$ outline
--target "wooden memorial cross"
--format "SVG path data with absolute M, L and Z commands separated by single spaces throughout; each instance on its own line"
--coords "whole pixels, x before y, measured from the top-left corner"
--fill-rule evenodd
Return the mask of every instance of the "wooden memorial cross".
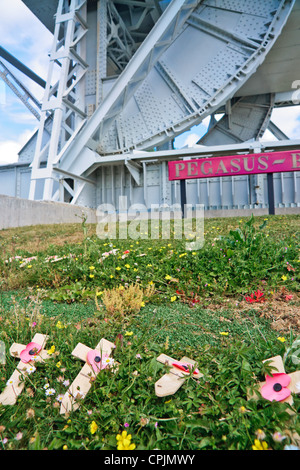
M 67 391 L 62 400 L 60 410 L 60 414 L 64 414 L 71 411 L 74 411 L 80 407 L 80 399 L 84 398 L 88 392 L 91 386 L 93 381 L 99 372 L 107 367 L 112 367 L 113 361 L 110 356 L 112 351 L 115 347 L 114 343 L 102 338 L 94 350 L 79 342 L 71 354 L 85 362 L 85 364 Z
M 264 399 L 271 401 L 278 401 L 286 403 L 292 406 L 293 404 L 293 400 L 292 393 L 299 394 L 300 392 L 300 370 L 289 374 L 285 372 L 283 361 L 281 356 L 276 356 L 262 362 L 270 362 L 271 372 L 272 370 L 272 377 L 266 374 L 266 381 L 259 384 L 259 392 Z M 248 393 L 248 399 L 257 398 L 259 397 L 256 393 L 252 394 Z
M 10 355 L 14 357 L 20 358 L 20 361 L 7 383 L 6 387 L 0 395 L 0 403 L 4 405 L 13 405 L 15 404 L 25 385 L 24 380 L 21 380 L 23 376 L 32 372 L 35 363 L 44 361 L 50 358 L 50 356 L 44 348 L 44 347 L 49 336 L 37 333 L 34 336 L 32 341 L 26 346 L 14 342 L 10 349 Z
M 155 392 L 158 397 L 162 397 L 170 395 L 175 394 L 177 391 L 183 384 L 186 379 L 186 377 L 192 373 L 194 378 L 198 379 L 204 376 L 195 368 L 196 362 L 192 360 L 187 357 L 183 357 L 180 361 L 178 361 L 162 353 L 157 359 L 157 361 L 171 367 L 170 371 L 166 374 L 161 377 L 155 384 Z

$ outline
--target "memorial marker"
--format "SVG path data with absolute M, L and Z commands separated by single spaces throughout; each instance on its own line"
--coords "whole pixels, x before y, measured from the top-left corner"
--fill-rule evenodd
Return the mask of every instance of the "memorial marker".
M 192 373 L 194 378 L 197 379 L 201 378 L 203 375 L 196 367 L 196 362 L 188 357 L 184 357 L 179 361 L 176 360 L 162 353 L 157 359 L 158 362 L 162 363 L 171 367 L 170 371 L 159 379 L 155 384 L 155 392 L 158 397 L 162 397 L 170 395 L 175 394 L 178 390 L 183 384 L 188 376 Z
M 85 362 L 85 364 L 73 382 L 64 396 L 61 403 L 60 414 L 64 414 L 71 411 L 74 411 L 80 407 L 80 400 L 84 398 L 88 392 L 91 386 L 93 381 L 101 370 L 102 370 L 113 365 L 113 360 L 110 356 L 112 351 L 115 347 L 115 345 L 106 339 L 102 338 L 96 348 L 92 349 L 79 342 L 71 354 Z
M 7 382 L 6 387 L 0 395 L 0 403 L 4 405 L 14 405 L 16 402 L 24 387 L 25 383 L 24 378 L 33 371 L 35 370 L 34 364 L 38 362 L 43 362 L 51 357 L 45 349 L 43 349 L 49 336 L 37 333 L 34 336 L 33 340 L 26 346 L 14 342 L 10 349 L 10 356 L 20 358 L 20 361 L 15 370 Z

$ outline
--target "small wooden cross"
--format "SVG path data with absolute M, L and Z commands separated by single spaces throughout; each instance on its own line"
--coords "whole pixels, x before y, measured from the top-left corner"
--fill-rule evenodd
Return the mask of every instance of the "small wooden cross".
M 23 376 L 26 377 L 33 369 L 35 363 L 39 362 L 43 362 L 49 358 L 50 356 L 44 348 L 44 347 L 49 336 L 37 333 L 32 340 L 27 346 L 14 342 L 10 349 L 10 355 L 14 357 L 20 358 L 20 361 L 7 383 L 6 387 L 0 395 L 0 403 L 4 405 L 13 405 L 15 404 L 25 385 L 24 380 L 21 380 Z
M 74 411 L 80 407 L 80 399 L 84 398 L 88 392 L 91 386 L 93 381 L 99 372 L 107 367 L 112 367 L 111 351 L 115 348 L 115 344 L 102 338 L 94 350 L 79 342 L 71 354 L 85 362 L 85 364 L 65 394 L 62 400 L 60 410 L 60 414 L 64 414 L 71 411 Z
M 183 384 L 186 379 L 186 377 L 192 373 L 194 378 L 198 379 L 204 376 L 195 368 L 196 362 L 192 360 L 187 357 L 183 357 L 180 361 L 178 361 L 162 353 L 157 359 L 157 361 L 171 367 L 170 371 L 159 379 L 155 384 L 155 392 L 158 397 L 162 397 L 175 394 L 178 390 Z
M 293 406 L 293 398 L 292 393 L 296 394 L 300 394 L 300 370 L 289 374 L 286 374 L 282 358 L 281 356 L 276 356 L 262 362 L 270 362 L 270 366 L 273 377 L 266 375 L 266 381 L 259 384 L 259 393 L 266 399 L 270 401 L 279 401 Z M 249 392 L 248 399 L 258 399 L 258 394 Z

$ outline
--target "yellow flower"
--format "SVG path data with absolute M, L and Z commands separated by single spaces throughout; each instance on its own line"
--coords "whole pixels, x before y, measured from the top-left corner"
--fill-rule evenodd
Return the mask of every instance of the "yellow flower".
M 141 303 L 141 307 L 144 307 L 145 306 L 145 302 L 142 301 Z
M 227 332 L 221 331 L 220 334 L 224 336 L 228 336 L 229 333 Z
M 116 267 L 117 272 L 118 271 L 121 270 L 121 267 Z
M 170 275 L 166 275 L 165 278 L 166 280 L 170 280 L 171 278 L 171 276 Z
M 174 302 L 176 300 L 177 296 L 172 296 L 171 298 L 171 302 Z
M 285 275 L 284 275 L 280 278 L 284 281 L 288 280 L 287 279 L 287 276 Z
M 117 443 L 117 449 L 120 450 L 134 450 L 136 446 L 134 443 L 131 443 L 131 438 L 132 438 L 131 434 L 127 434 L 127 431 L 122 431 L 122 434 L 118 434 L 116 437 Z
M 67 445 L 64 445 L 63 448 L 63 450 L 68 450 L 68 449 Z
M 266 442 L 264 441 L 260 441 L 259 439 L 255 439 L 254 444 L 252 447 L 253 450 L 268 450 L 268 446 Z
M 277 337 L 277 338 L 280 342 L 284 342 L 287 340 L 283 337 Z
M 90 278 L 94 278 L 94 274 L 90 274 L 89 276 Z
M 91 434 L 93 434 L 97 431 L 98 427 L 95 421 L 92 421 L 91 425 L 90 426 L 90 430 Z
M 61 367 L 61 363 L 59 360 L 56 365 L 57 368 L 60 368 Z
M 27 268 L 30 268 L 28 269 L 32 268 L 32 265 L 28 265 Z
M 89 268 L 90 270 L 94 270 L 96 268 L 94 266 L 90 266 Z
M 57 328 L 59 329 L 63 329 L 64 327 L 63 323 L 59 320 L 56 325 Z
M 125 266 L 128 270 L 130 267 L 130 265 L 129 264 L 125 264 Z
M 96 294 L 96 296 L 101 296 L 103 293 L 103 291 L 98 291 Z
M 132 331 L 128 332 L 130 331 L 126 331 L 125 334 L 125 336 L 132 336 L 133 334 L 133 332 Z
M 49 355 L 54 353 L 55 351 L 55 347 L 53 344 L 51 347 L 47 352 Z

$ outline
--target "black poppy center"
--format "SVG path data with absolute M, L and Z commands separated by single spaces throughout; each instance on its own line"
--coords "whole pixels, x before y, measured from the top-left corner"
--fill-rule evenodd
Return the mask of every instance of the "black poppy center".
M 94 360 L 97 364 L 98 363 L 101 361 L 101 357 L 99 356 L 95 356 Z
M 282 385 L 279 383 L 275 383 L 273 387 L 273 390 L 277 392 L 281 391 L 282 389 Z
M 36 355 L 38 353 L 38 349 L 35 347 L 29 351 L 29 355 Z

